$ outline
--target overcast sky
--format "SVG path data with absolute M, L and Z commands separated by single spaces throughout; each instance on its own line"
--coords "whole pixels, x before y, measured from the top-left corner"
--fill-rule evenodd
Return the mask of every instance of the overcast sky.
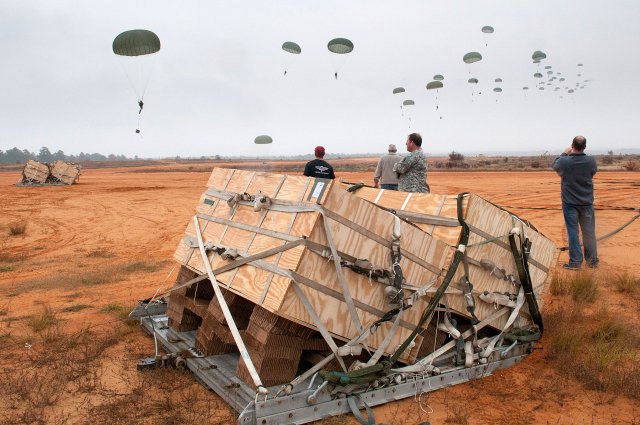
M 404 144 L 408 132 L 421 132 L 426 153 L 465 152 L 561 151 L 577 133 L 587 136 L 589 150 L 639 148 L 640 118 L 640 0 L 432 1 L 329 0 L 163 1 L 3 0 L 0 4 L 0 86 L 0 150 L 16 147 L 37 151 L 42 145 L 71 155 L 84 151 L 147 157 L 221 155 L 287 155 L 312 153 L 314 145 L 323 144 L 329 153 L 383 153 L 389 143 Z M 112 53 L 111 41 L 122 31 L 141 28 L 158 34 L 163 47 L 147 64 L 151 75 L 144 97 L 145 105 L 138 125 L 137 96 L 126 73 L 130 64 Z M 328 51 L 327 42 L 334 37 L 348 37 L 356 46 L 350 55 L 337 55 Z M 444 75 L 444 88 L 437 92 L 424 89 L 435 73 Z M 280 49 L 284 41 L 295 41 L 302 47 L 302 55 L 291 55 Z M 469 51 L 480 51 L 484 60 L 468 66 L 461 57 Z M 546 64 L 567 81 L 547 84 Z M 254 145 L 254 138 L 264 133 L 273 136 L 272 145 Z M 548 58 L 537 66 L 531 61 L 534 50 L 543 50 Z M 544 73 L 544 91 L 538 90 L 534 72 Z M 400 108 L 403 99 L 414 99 L 414 107 Z M 480 32 L 484 24 L 495 27 L 493 35 Z M 466 82 L 471 76 L 481 80 L 476 88 Z M 398 85 L 407 89 L 403 95 L 391 94 Z M 569 94 L 564 87 L 575 89 L 577 83 L 586 87 Z M 499 94 L 492 91 L 497 85 L 504 90 Z

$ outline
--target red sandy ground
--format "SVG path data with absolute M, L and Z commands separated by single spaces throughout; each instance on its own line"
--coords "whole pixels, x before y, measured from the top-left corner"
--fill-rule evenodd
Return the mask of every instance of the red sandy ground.
M 13 185 L 20 177 L 16 172 L 0 172 L 0 260 L 16 265 L 15 270 L 0 272 L 0 305 L 8 306 L 8 317 L 36 314 L 44 301 L 57 311 L 71 304 L 85 303 L 95 307 L 61 315 L 66 329 L 79 329 L 88 324 L 99 324 L 114 318 L 99 310 L 112 302 L 133 306 L 135 301 L 152 295 L 158 287 L 169 287 L 176 275 L 172 255 L 208 179 L 209 172 L 192 170 L 210 169 L 211 163 L 192 168 L 178 164 L 159 166 L 84 170 L 79 185 L 48 187 L 17 187 Z M 472 423 L 531 423 L 572 424 L 639 423 L 640 411 L 637 400 L 589 390 L 563 375 L 545 359 L 545 352 L 536 350 L 526 361 L 490 377 L 420 396 L 422 408 L 411 398 L 375 409 L 378 422 L 391 422 L 410 411 L 415 424 L 430 418 L 432 424 L 456 423 L 451 414 Z M 429 182 L 433 193 L 474 192 L 530 221 L 560 247 L 566 244 L 559 195 L 559 178 L 551 171 L 529 172 L 434 172 L 429 173 Z M 603 207 L 597 214 L 598 235 L 609 233 L 637 213 L 631 211 L 615 210 L 611 207 L 640 207 L 640 172 L 604 172 L 596 175 L 596 206 Z M 77 271 L 101 267 L 125 261 L 143 261 L 160 262 L 159 271 L 139 274 L 97 287 L 77 288 L 71 300 L 69 288 L 30 291 L 10 296 L 23 282 L 54 275 L 70 275 Z M 637 276 L 640 272 L 640 219 L 622 232 L 599 245 L 602 274 L 627 269 Z M 599 300 L 638 323 L 638 298 L 624 299 L 604 290 Z M 337 176 L 348 181 L 372 184 L 372 172 L 340 172 L 341 165 L 359 163 L 351 159 L 345 162 L 335 161 Z M 6 226 L 21 219 L 29 224 L 24 235 L 10 236 Z M 149 355 L 153 353 L 153 340 L 136 330 L 137 337 Z M 248 165 L 264 171 L 277 169 L 279 164 L 258 162 Z M 545 308 L 558 308 L 561 301 L 546 293 Z M 559 265 L 567 260 L 567 253 L 561 253 Z M 216 394 L 204 391 L 206 397 L 217 398 Z M 2 321 L 0 331 L 6 331 L 8 324 Z M 11 331 L 20 333 L 20 326 L 15 324 Z M 107 257 L 92 254 L 97 252 L 109 253 Z M 135 359 L 131 359 L 130 369 L 135 369 Z

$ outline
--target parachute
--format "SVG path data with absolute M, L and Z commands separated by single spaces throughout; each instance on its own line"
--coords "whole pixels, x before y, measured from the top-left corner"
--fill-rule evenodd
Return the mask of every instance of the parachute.
M 402 87 L 398 87 L 393 89 L 393 94 L 397 94 L 405 92 L 405 89 Z
M 123 32 L 116 36 L 112 43 L 112 49 L 114 54 L 123 59 L 121 62 L 134 91 L 137 97 L 137 104 L 139 108 L 137 134 L 140 134 L 140 115 L 143 109 L 144 103 L 144 97 L 153 66 L 154 56 L 151 56 L 160 50 L 161 46 L 159 37 L 151 31 L 142 29 L 136 29 Z
M 584 65 L 582 63 L 578 63 L 577 66 L 581 67 Z
M 469 64 L 483 60 L 482 59 L 482 57 L 480 53 L 476 52 L 469 52 L 463 56 L 463 62 Z
M 137 56 L 153 54 L 159 51 L 161 46 L 158 36 L 154 33 L 147 30 L 138 29 L 123 32 L 114 39 L 112 45 L 113 52 L 117 55 L 124 56 Z
M 296 43 L 291 41 L 287 41 L 282 44 L 282 50 L 291 54 L 293 54 L 297 55 L 301 53 L 301 47 Z M 286 68 L 289 66 L 285 66 L 284 76 L 286 76 L 288 71 Z
M 349 53 L 353 51 L 354 47 L 353 43 L 349 40 L 345 38 L 336 38 L 331 40 L 328 44 L 328 50 L 334 53 L 339 54 L 345 54 Z
M 439 74 L 435 74 L 437 75 L 434 75 L 433 80 L 438 81 L 442 81 L 444 80 L 444 76 Z
M 549 65 L 548 65 L 543 68 L 545 69 L 549 69 L 553 68 Z
M 525 86 L 521 89 L 524 90 L 528 90 L 530 89 L 526 86 Z
M 502 79 L 501 78 L 497 78 L 493 81 L 497 83 L 502 82 Z
M 328 50 L 333 53 L 341 55 L 347 54 L 353 51 L 354 47 L 353 43 L 349 40 L 345 38 L 336 38 L 329 41 L 327 46 Z M 337 70 L 334 74 L 336 80 L 338 77 L 338 73 Z
M 410 106 L 415 105 L 415 102 L 413 100 L 409 99 L 403 101 L 403 106 Z
M 494 28 L 491 26 L 483 26 L 481 30 L 483 34 L 484 33 L 487 34 L 491 34 L 494 32 Z M 485 43 L 485 46 L 488 46 L 488 43 Z
M 542 74 L 540 73 L 535 73 L 533 76 L 536 78 L 542 78 Z
M 569 89 L 568 92 L 569 93 L 574 93 L 574 90 L 573 89 Z
M 300 54 L 301 52 L 301 48 L 297 43 L 289 41 L 288 41 L 284 43 L 283 42 L 282 49 L 285 51 L 289 53 L 296 54 Z
M 443 88 L 443 84 L 440 79 L 435 81 L 430 82 L 426 85 L 426 89 L 428 90 L 437 89 Z
M 270 136 L 266 135 L 260 135 L 256 137 L 254 141 L 255 144 L 270 144 L 274 141 L 273 140 Z
M 493 91 L 498 93 L 502 92 L 502 88 L 498 87 L 495 87 L 493 90 Z
M 547 58 L 547 56 L 544 52 L 540 51 L 535 51 L 532 55 L 532 59 L 535 63 L 535 61 L 540 61 Z
M 468 83 L 472 84 L 476 84 L 478 83 L 478 79 L 476 78 L 469 78 L 468 81 Z
M 539 87 L 539 90 L 544 90 L 544 87 Z

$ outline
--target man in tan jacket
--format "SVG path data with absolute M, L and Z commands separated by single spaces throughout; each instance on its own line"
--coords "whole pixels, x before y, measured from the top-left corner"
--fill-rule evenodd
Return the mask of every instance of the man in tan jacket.
M 390 144 L 388 148 L 388 153 L 380 158 L 374 174 L 374 183 L 376 188 L 380 187 L 383 189 L 398 190 L 398 178 L 397 173 L 393 171 L 394 165 L 403 158 L 397 154 L 397 149 L 395 144 Z

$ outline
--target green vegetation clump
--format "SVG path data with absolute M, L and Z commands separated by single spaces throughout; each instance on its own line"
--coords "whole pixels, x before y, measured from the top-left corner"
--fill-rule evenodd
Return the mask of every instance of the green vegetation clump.
M 19 220 L 21 221 L 15 221 L 9 224 L 8 226 L 10 235 L 14 236 L 21 235 L 25 233 L 27 228 L 27 222 L 23 220 Z

